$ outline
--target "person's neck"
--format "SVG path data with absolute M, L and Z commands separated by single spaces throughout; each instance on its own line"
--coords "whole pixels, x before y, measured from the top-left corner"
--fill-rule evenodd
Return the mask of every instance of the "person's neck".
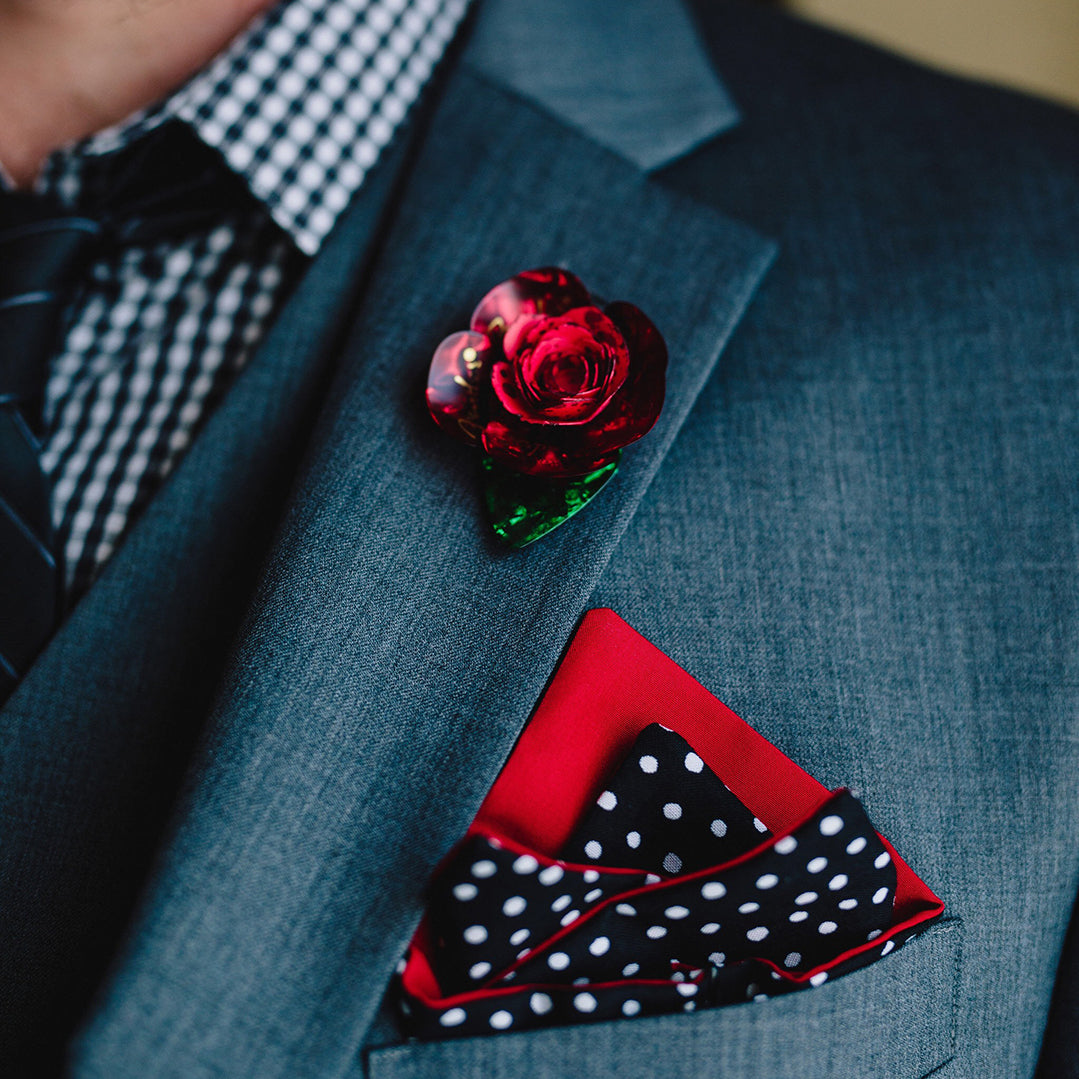
M 257 14 L 275 0 L 0 0 L 0 164 L 19 187 L 32 183 L 47 156 L 57 148 L 116 123 L 175 89 L 220 51 Z

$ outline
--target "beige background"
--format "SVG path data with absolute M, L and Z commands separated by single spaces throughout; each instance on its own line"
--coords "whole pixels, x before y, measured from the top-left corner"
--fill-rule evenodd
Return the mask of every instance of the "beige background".
M 1079 0 L 788 0 L 788 8 L 802 15 L 845 30 L 944 68 L 1015 86 L 1079 105 Z

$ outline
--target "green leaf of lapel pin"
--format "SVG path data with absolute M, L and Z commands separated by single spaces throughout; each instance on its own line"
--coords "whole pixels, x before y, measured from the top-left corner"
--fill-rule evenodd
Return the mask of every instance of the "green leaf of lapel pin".
M 587 475 L 569 480 L 545 480 L 511 471 L 485 456 L 482 460 L 486 506 L 493 530 L 501 540 L 514 549 L 523 548 L 550 532 L 579 512 L 616 474 L 621 455 L 620 451 L 613 461 Z

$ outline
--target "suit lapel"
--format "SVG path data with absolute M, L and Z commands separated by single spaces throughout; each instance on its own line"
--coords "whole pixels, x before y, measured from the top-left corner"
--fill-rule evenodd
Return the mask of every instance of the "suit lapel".
M 451 78 L 342 351 L 337 373 L 193 768 L 171 838 L 110 984 L 75 1048 L 75 1074 L 333 1076 L 347 1072 L 421 910 L 423 882 L 467 824 L 514 742 L 593 588 L 770 260 L 771 246 L 739 225 L 665 192 L 619 158 L 465 68 Z M 531 549 L 507 553 L 489 539 L 480 506 L 475 458 L 440 435 L 423 412 L 422 387 L 428 356 L 444 334 L 465 325 L 472 303 L 491 285 L 521 268 L 554 263 L 570 267 L 599 295 L 638 303 L 666 334 L 671 356 L 667 404 L 655 431 L 627 452 L 620 474 L 581 515 Z
M 274 329 L 135 529 L 0 713 L 0 1048 L 6 1060 L 19 1044 L 31 1046 L 39 1067 L 41 1045 L 59 1050 L 109 958 L 156 845 L 192 745 L 200 730 L 262 559 L 339 346 L 342 310 L 372 243 L 401 153 L 395 153 L 377 171 L 278 319 Z
M 452 79 L 345 347 L 339 371 L 196 766 L 181 819 L 114 979 L 77 1049 L 87 1074 L 195 1075 L 209 1059 L 220 1074 L 327 1077 L 346 1072 L 421 909 L 423 881 L 468 822 L 507 754 L 601 572 L 771 258 L 771 246 L 743 228 L 665 193 L 615 156 L 463 70 Z M 472 303 L 492 284 L 521 268 L 552 263 L 570 266 L 599 294 L 638 302 L 665 332 L 672 357 L 667 406 L 655 430 L 626 454 L 623 470 L 581 516 L 531 549 L 514 553 L 495 548 L 480 513 L 475 459 L 436 431 L 421 407 L 426 359 L 443 334 L 464 324 Z

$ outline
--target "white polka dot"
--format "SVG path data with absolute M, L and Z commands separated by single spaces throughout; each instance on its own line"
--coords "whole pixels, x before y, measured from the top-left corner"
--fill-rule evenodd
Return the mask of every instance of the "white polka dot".
M 488 934 L 485 927 L 478 925 L 474 925 L 465 929 L 463 936 L 468 943 L 475 945 L 481 944 L 487 940 Z
M 753 823 L 755 828 L 758 832 L 763 833 L 767 831 L 767 827 L 761 820 L 754 816 Z
M 854 898 L 849 898 L 841 901 L 838 905 L 841 910 L 850 910 L 856 908 L 858 905 L 858 900 Z
M 797 847 L 797 840 L 792 836 L 786 836 L 776 842 L 773 849 L 780 854 L 788 854 L 794 851 Z
M 683 982 L 676 985 L 676 990 L 682 997 L 690 997 L 695 996 L 699 988 L 696 984 L 688 982 Z
M 887 940 L 880 953 L 882 957 L 890 953 L 895 948 L 895 944 L 894 940 Z
M 873 929 L 867 936 L 867 941 L 871 941 L 882 935 L 883 930 L 877 929 Z
M 469 974 L 474 979 L 480 979 L 487 975 L 491 970 L 491 964 L 488 962 L 479 962 L 470 967 Z
M 760 926 L 747 931 L 746 936 L 749 940 L 757 942 L 765 939 L 768 935 L 768 927 Z
M 445 1027 L 451 1027 L 459 1025 L 466 1019 L 466 1014 L 464 1010 L 460 1008 L 451 1008 L 440 1016 L 439 1023 Z
M 522 855 L 515 860 L 512 866 L 513 871 L 521 875 L 525 875 L 535 872 L 539 866 L 537 859 L 530 855 Z
M 849 878 L 844 874 L 838 874 L 829 881 L 828 886 L 830 890 L 837 891 L 846 886 Z
M 666 818 L 670 820 L 677 820 L 681 818 L 683 810 L 680 804 L 673 802 L 667 802 L 663 808 L 663 813 Z
M 496 871 L 496 866 L 494 862 L 490 860 L 482 860 L 473 864 L 471 868 L 472 875 L 481 879 L 487 878 L 493 875 Z
M 566 909 L 572 901 L 572 897 L 568 894 L 563 894 L 554 901 L 551 905 L 551 911 L 558 913 Z
M 712 935 L 720 930 L 720 924 L 715 922 L 708 922 L 701 926 L 701 933 L 707 935 Z
M 886 887 L 882 887 L 873 894 L 872 902 L 878 905 L 884 902 L 887 898 L 889 894 L 889 889 Z
M 616 795 L 610 791 L 604 791 L 597 800 L 597 805 L 601 808 L 608 811 L 612 810 L 617 806 L 618 802 Z
M 521 914 L 525 909 L 527 905 L 526 900 L 520 896 L 514 896 L 509 898 L 503 903 L 502 908 L 503 913 L 508 917 L 515 917 Z
M 595 1010 L 597 1003 L 596 998 L 590 993 L 585 992 L 577 994 L 574 998 L 573 1003 L 576 1010 L 585 1013 L 589 1013 Z
M 473 899 L 478 893 L 478 889 L 474 884 L 466 882 L 454 886 L 453 893 L 456 898 L 461 901 L 467 901 Z
M 510 1012 L 503 1010 L 499 1010 L 492 1014 L 489 1021 L 491 1026 L 495 1029 L 502 1030 L 506 1029 L 511 1026 L 513 1022 L 513 1018 Z
M 595 870 L 585 870 L 581 877 L 586 884 L 592 884 L 599 880 L 600 874 Z
M 623 968 L 622 973 L 623 977 L 629 978 L 638 973 L 640 968 L 638 963 L 630 963 Z
M 626 916 L 636 916 L 637 912 L 633 906 L 627 903 L 618 903 L 615 909 L 617 913 Z
M 773 888 L 780 881 L 777 875 L 769 873 L 763 875 L 756 880 L 756 888 L 763 890 L 767 890 Z
M 624 1016 L 631 1017 L 635 1016 L 640 1013 L 641 1008 L 640 1003 L 633 999 L 628 999 L 622 1003 L 621 1009 Z
M 796 923 L 806 920 L 809 916 L 807 911 L 796 911 L 789 916 L 789 922 Z
M 727 890 L 724 884 L 718 881 L 709 881 L 704 884 L 701 889 L 702 898 L 709 900 L 714 900 L 719 899 L 726 895 Z
M 822 971 L 815 974 L 809 979 L 812 986 L 816 987 L 825 983 L 828 978 L 828 971 Z
M 855 855 L 861 852 L 866 847 L 867 843 L 866 839 L 863 837 L 857 837 L 848 844 L 845 851 L 850 855 Z
M 594 939 L 589 946 L 589 952 L 594 956 L 598 957 L 607 953 L 610 947 L 610 939 L 605 936 L 601 936 Z
M 814 857 L 807 865 L 808 871 L 812 873 L 818 873 L 824 870 L 829 862 L 826 857 Z
M 584 899 L 586 903 L 592 903 L 599 899 L 603 894 L 603 888 L 596 888 L 585 894 Z
M 665 909 L 664 913 L 665 917 L 675 920 L 679 920 L 685 918 L 690 913 L 687 907 L 679 905 L 675 905 Z
M 725 962 L 725 953 L 716 951 L 710 954 L 708 958 L 711 963 L 718 967 L 724 966 Z
M 666 927 L 655 925 L 650 927 L 646 930 L 646 934 L 649 939 L 656 940 L 663 938 L 667 933 Z
M 818 898 L 818 893 L 811 891 L 807 891 L 800 894 L 796 897 L 795 902 L 798 905 L 806 905 L 813 902 Z
M 639 765 L 642 771 L 648 774 L 654 774 L 658 768 L 658 762 L 655 756 L 649 755 L 643 755 L 639 760 Z
M 569 911 L 561 918 L 560 923 L 563 927 L 567 926 L 580 917 L 580 911 L 575 909 Z
M 645 877 L 645 884 L 650 885 L 658 883 L 662 880 L 658 875 L 652 873 L 648 873 Z
M 684 759 L 684 765 L 687 770 L 693 773 L 700 773 L 703 769 L 704 763 L 701 757 L 694 752 L 689 752 Z
M 510 944 L 515 947 L 517 947 L 530 937 L 530 930 L 526 928 L 518 929 L 510 936 Z
M 760 909 L 760 904 L 755 902 L 747 902 L 740 905 L 738 909 L 740 914 L 745 914 L 754 913 Z
M 545 868 L 539 873 L 538 878 L 541 884 L 548 886 L 559 882 L 564 877 L 564 871 L 560 866 L 553 865 Z
M 592 859 L 599 859 L 602 855 L 602 846 L 597 840 L 590 840 L 585 845 L 584 850 L 586 855 Z
M 836 815 L 830 815 L 823 818 L 820 823 L 819 828 L 822 835 L 829 836 L 837 834 L 845 826 L 842 818 Z
M 553 970 L 559 971 L 566 969 L 570 963 L 570 958 L 565 952 L 554 952 L 547 958 L 548 966 Z
M 878 855 L 874 862 L 874 868 L 881 869 L 888 865 L 891 860 L 889 853 L 885 851 Z
M 635 831 L 630 831 L 626 836 L 626 843 L 631 849 L 635 849 L 639 848 L 641 841 L 641 836 L 639 832 Z
M 801 953 L 792 950 L 784 959 L 784 965 L 788 968 L 796 967 L 801 961 Z
M 664 858 L 663 863 L 663 867 L 666 872 L 674 874 L 680 872 L 682 865 L 682 859 L 676 854 L 670 851 Z
M 837 924 L 832 921 L 823 921 L 818 927 L 818 932 L 824 935 L 828 935 L 834 932 L 837 928 Z
M 531 995 L 529 1003 L 532 1011 L 538 1015 L 544 1015 L 551 1011 L 553 1004 L 551 997 L 544 993 L 536 992 Z

